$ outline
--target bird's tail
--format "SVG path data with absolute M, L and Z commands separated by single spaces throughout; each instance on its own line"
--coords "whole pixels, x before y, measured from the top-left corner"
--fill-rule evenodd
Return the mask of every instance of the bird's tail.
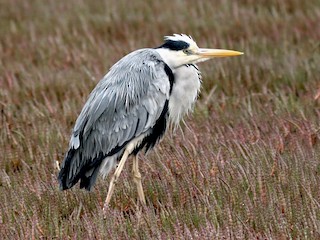
M 79 177 L 74 174 L 71 168 L 72 162 L 73 159 L 76 152 L 76 150 L 74 149 L 69 149 L 60 167 L 60 171 L 58 175 L 58 179 L 60 188 L 60 190 L 65 190 L 70 188 L 76 184 L 78 182 L 79 178 Z
M 67 153 L 61 165 L 61 169 L 58 175 L 58 179 L 60 187 L 60 190 L 64 190 L 68 189 L 72 187 L 80 180 L 80 188 L 84 188 L 89 191 L 90 191 L 92 187 L 95 183 L 99 173 L 100 165 L 105 156 L 102 153 L 98 155 L 96 159 L 89 161 L 85 161 L 81 156 L 79 149 L 75 149 L 71 148 Z

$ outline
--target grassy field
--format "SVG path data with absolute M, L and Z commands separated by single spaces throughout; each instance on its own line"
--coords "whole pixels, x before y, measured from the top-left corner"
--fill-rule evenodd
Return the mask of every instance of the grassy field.
M 109 1 L 59 0 L 0 0 L 0 233 L 1 239 L 232 239 L 320 239 L 320 233 L 320 31 L 320 0 L 302 1 L 298 0 L 180 1 L 176 0 L 152 1 L 113 0 Z M 76 188 L 62 192 L 58 190 L 56 161 L 61 161 L 67 149 L 71 129 L 89 93 L 106 72 L 119 58 L 135 49 L 160 46 L 163 36 L 174 33 L 191 34 L 200 47 L 236 49 L 246 54 L 240 57 L 214 60 L 200 65 L 203 76 L 203 87 L 193 115 L 186 119 L 186 124 L 174 132 L 169 132 L 160 144 L 146 156 L 141 155 L 141 170 L 148 205 L 140 212 L 136 210 L 137 193 L 131 178 L 131 164 L 126 165 L 111 202 L 111 207 L 108 217 L 104 219 L 101 211 L 110 178 L 99 181 L 93 191 L 89 193 Z

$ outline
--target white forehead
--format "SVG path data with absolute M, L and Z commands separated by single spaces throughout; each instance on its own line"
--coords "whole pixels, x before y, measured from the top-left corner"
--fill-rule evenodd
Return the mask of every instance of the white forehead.
M 189 44 L 190 46 L 190 48 L 198 48 L 198 47 L 196 43 L 192 38 L 192 37 L 185 34 L 174 34 L 171 36 L 166 36 L 165 35 L 164 40 L 179 41 L 183 41 Z

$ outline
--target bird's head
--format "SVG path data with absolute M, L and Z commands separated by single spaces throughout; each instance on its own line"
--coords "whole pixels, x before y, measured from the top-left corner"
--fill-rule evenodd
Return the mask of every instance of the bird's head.
M 241 55 L 243 54 L 242 52 L 234 51 L 233 50 L 217 49 L 199 48 L 196 43 L 191 37 L 184 34 L 175 34 L 172 36 L 164 36 L 164 44 L 157 48 L 157 50 L 165 62 L 172 68 L 176 68 L 186 64 L 191 64 L 200 62 L 208 60 L 212 58 L 221 57 L 225 57 Z

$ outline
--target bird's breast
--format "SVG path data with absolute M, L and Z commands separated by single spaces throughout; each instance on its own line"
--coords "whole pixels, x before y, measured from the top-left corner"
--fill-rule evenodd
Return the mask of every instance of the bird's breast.
M 176 124 L 180 122 L 181 118 L 191 110 L 200 90 L 201 80 L 201 76 L 196 65 L 185 65 L 174 70 L 174 82 L 171 94 L 169 100 L 169 115 L 170 121 Z

